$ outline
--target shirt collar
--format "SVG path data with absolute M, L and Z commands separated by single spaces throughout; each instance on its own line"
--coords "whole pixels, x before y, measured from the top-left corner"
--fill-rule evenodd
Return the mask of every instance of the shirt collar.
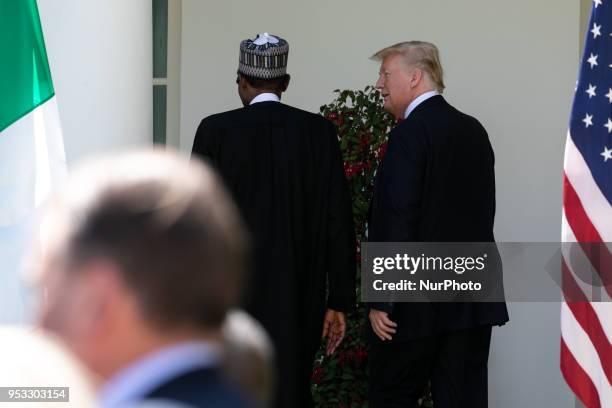
M 250 103 L 248 105 L 252 105 L 256 103 L 263 102 L 267 101 L 280 102 L 280 99 L 276 94 L 272 93 L 261 93 L 254 97 Z
M 158 350 L 148 355 L 125 368 L 113 376 L 102 388 L 99 395 L 100 404 L 101 408 L 117 408 L 127 406 L 142 399 L 149 393 L 162 384 L 176 377 L 195 369 L 217 365 L 219 358 L 218 348 L 214 344 L 199 341 L 181 343 Z
M 426 100 L 434 96 L 439 95 L 439 92 L 435 91 L 429 91 L 420 95 L 412 101 L 406 109 L 404 115 L 404 119 L 406 119 L 415 108 L 420 104 Z

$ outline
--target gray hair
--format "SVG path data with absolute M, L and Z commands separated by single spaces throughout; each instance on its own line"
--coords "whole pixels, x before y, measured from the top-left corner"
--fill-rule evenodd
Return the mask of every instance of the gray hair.
M 377 61 L 382 61 L 387 57 L 394 54 L 401 54 L 406 64 L 407 65 L 413 65 L 424 71 L 427 76 L 432 82 L 438 92 L 442 93 L 445 87 L 443 80 L 443 70 L 440 60 L 438 48 L 432 43 L 421 41 L 410 41 L 406 42 L 401 42 L 387 47 L 380 50 L 370 58 Z

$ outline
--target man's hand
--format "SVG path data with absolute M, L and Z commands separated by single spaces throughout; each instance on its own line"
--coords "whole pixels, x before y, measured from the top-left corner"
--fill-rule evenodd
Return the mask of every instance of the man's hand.
M 324 320 L 322 338 L 328 338 L 326 349 L 326 355 L 331 355 L 343 339 L 346 331 L 346 322 L 344 313 L 330 309 L 327 309 Z
M 397 324 L 389 319 L 387 313 L 385 312 L 374 309 L 371 309 L 369 313 L 369 319 L 371 323 L 373 330 L 378 337 L 383 341 L 392 339 L 392 334 L 395 334 L 396 330 Z

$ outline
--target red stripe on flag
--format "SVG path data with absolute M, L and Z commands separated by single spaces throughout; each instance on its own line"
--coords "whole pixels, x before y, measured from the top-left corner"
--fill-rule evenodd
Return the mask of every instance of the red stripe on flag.
M 598 273 L 604 288 L 610 297 L 612 297 L 612 254 L 609 252 L 600 235 L 593 225 L 585 210 L 579 197 L 566 175 L 564 174 L 563 181 L 564 185 L 563 192 L 563 205 L 566 218 L 578 242 L 585 243 L 580 245 L 593 267 Z
M 577 240 L 580 242 L 603 242 L 602 238 L 591 222 L 585 211 L 580 199 L 564 172 L 563 182 L 564 186 L 563 191 L 563 205 L 567 219 Z
M 612 384 L 612 346 L 604 330 L 600 320 L 597 314 L 590 303 L 586 301 L 586 297 L 576 282 L 574 277 L 567 266 L 564 258 L 562 259 L 563 283 L 563 292 L 566 299 L 566 303 L 577 321 L 586 333 L 597 353 L 603 370 L 610 384 Z
M 587 408 L 601 408 L 598 392 L 590 377 L 588 375 L 578 363 L 567 346 L 562 337 L 561 339 L 561 356 L 560 367 L 565 380 L 575 394 L 585 406 Z
M 590 303 L 586 302 L 566 302 L 572 313 L 580 325 L 587 334 L 597 353 L 603 370 L 608 380 L 608 383 L 612 384 L 612 346 L 608 340 L 600 321 Z

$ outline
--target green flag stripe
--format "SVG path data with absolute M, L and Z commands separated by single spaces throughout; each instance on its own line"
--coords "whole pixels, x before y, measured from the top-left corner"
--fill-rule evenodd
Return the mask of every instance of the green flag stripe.
M 36 0 L 0 0 L 0 66 L 0 132 L 25 115 L 52 97 L 54 92 L 38 11 Z

